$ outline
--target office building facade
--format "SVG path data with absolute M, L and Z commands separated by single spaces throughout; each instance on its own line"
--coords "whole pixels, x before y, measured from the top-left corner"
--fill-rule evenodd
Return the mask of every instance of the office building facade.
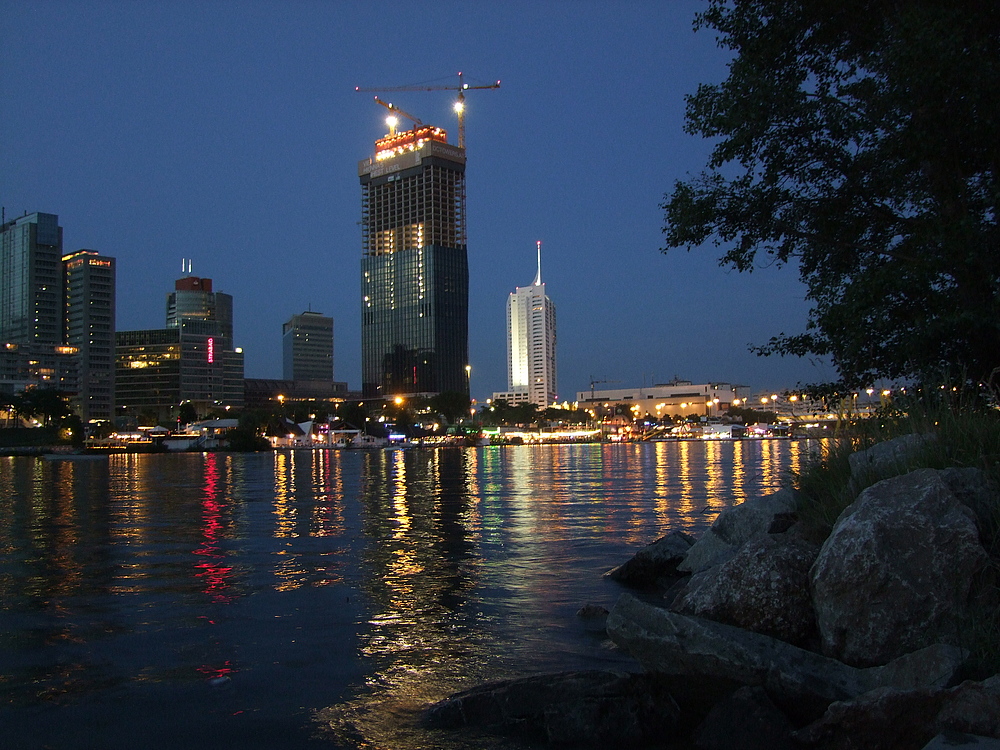
M 79 386 L 74 402 L 83 420 L 110 420 L 114 418 L 116 282 L 115 259 L 90 250 L 81 250 L 63 258 L 65 289 L 64 342 L 77 350 L 80 365 Z
M 244 356 L 242 350 L 233 347 L 233 305 L 231 295 L 212 291 L 212 279 L 187 277 L 176 281 L 174 292 L 167 295 L 166 328 L 118 332 L 116 336 L 116 415 L 141 422 L 172 423 L 179 418 L 182 405 L 190 405 L 199 417 L 214 411 L 243 405 Z
M 233 340 L 233 299 L 231 295 L 220 292 L 214 292 L 212 279 L 191 276 L 176 280 L 174 291 L 167 295 L 166 310 L 166 328 L 183 328 L 188 332 L 201 335 L 213 336 L 224 349 L 231 349 Z
M 88 249 L 63 255 L 63 230 L 56 215 L 36 212 L 0 225 L 0 360 L 0 390 L 15 392 L 34 387 L 54 388 L 68 397 L 72 408 L 85 422 L 112 418 L 114 401 L 115 259 Z
M 557 401 L 556 339 L 556 308 L 546 293 L 545 285 L 541 279 L 541 249 L 537 244 L 538 262 L 536 276 L 531 285 L 518 288 L 508 296 L 507 317 L 508 392 L 494 394 L 494 399 L 502 398 L 513 404 L 530 402 L 544 409 Z
M 449 391 L 468 393 L 468 267 L 465 219 L 465 150 L 447 143 L 446 132 L 433 126 L 421 126 L 376 140 L 375 156 L 358 164 L 362 193 L 362 390 L 365 398 L 384 398 L 409 394 L 433 394 Z
M 317 312 L 308 311 L 298 315 L 294 315 L 283 326 L 282 342 L 283 362 L 283 379 L 290 381 L 319 381 L 332 382 L 334 374 L 333 346 L 334 320 Z
M 0 340 L 17 344 L 62 345 L 63 327 L 62 229 L 59 225 L 57 214 L 33 213 L 3 224 L 0 236 Z

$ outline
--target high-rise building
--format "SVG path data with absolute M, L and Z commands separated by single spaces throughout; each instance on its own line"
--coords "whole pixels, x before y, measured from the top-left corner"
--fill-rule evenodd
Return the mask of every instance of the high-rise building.
M 215 409 L 243 405 L 244 356 L 242 350 L 233 348 L 233 304 L 231 295 L 212 291 L 212 280 L 191 277 L 176 280 L 174 292 L 167 295 L 166 326 L 162 329 L 118 332 L 116 336 L 116 411 L 118 415 L 165 423 L 180 418 L 182 405 L 190 405 L 198 416 L 202 416 Z
M 213 336 L 222 340 L 222 345 L 232 349 L 233 335 L 233 299 L 231 295 L 220 292 L 213 292 L 212 279 L 189 276 L 175 281 L 175 290 L 167 295 L 166 328 L 180 327 L 191 333 Z
M 80 365 L 79 387 L 75 401 L 83 420 L 111 420 L 114 416 L 115 341 L 115 308 L 116 270 L 114 258 L 103 256 L 92 250 L 81 250 L 63 258 L 65 281 L 65 344 L 77 349 Z
M 69 396 L 72 406 L 85 422 L 112 418 L 114 400 L 113 355 L 115 324 L 115 260 L 89 249 L 63 256 L 63 233 L 57 215 L 37 212 L 0 225 L 0 360 L 0 389 L 12 392 L 31 387 L 52 387 Z
M 541 280 L 541 242 L 537 246 L 538 261 L 536 277 L 530 286 L 516 288 L 508 297 L 507 311 L 508 393 L 494 393 L 494 399 L 504 399 L 512 404 L 530 402 L 544 409 L 557 400 L 556 351 L 556 312 L 554 304 L 546 294 L 545 285 Z
M 62 345 L 63 319 L 62 231 L 57 214 L 33 213 L 3 224 L 0 238 L 0 340 L 19 344 Z
M 468 267 L 465 219 L 465 149 L 447 143 L 446 132 L 433 126 L 418 126 L 411 130 L 390 134 L 375 142 L 375 156 L 359 163 L 359 174 L 362 191 L 362 388 L 365 398 L 382 398 L 403 394 L 434 394 L 447 391 L 468 393 Z
M 294 315 L 283 326 L 282 346 L 283 352 L 283 379 L 293 381 L 333 381 L 333 319 L 316 312 L 308 311 L 298 315 Z

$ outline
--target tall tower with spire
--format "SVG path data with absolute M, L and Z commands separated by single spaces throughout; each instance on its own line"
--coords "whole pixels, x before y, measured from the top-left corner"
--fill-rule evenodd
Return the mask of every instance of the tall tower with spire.
M 537 270 L 535 278 L 531 285 L 517 288 L 509 296 L 507 305 L 508 379 L 508 394 L 495 394 L 513 402 L 531 402 L 544 409 L 557 399 L 556 348 L 556 313 L 555 306 L 546 294 L 545 286 L 541 278 L 541 241 L 537 245 Z

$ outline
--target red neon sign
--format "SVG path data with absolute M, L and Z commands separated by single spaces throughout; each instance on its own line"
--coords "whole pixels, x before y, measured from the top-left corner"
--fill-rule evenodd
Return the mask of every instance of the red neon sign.
M 207 360 L 210 364 L 214 362 L 214 338 L 209 338 L 207 342 Z

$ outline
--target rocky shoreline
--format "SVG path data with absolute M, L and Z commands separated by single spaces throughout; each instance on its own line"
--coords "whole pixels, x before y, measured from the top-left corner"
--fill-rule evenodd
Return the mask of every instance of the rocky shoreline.
M 562 747 L 693 747 L 705 750 L 743 750 L 795 748 L 897 750 L 946 747 L 1000 748 L 1000 675 L 985 677 L 967 649 L 972 623 L 993 625 L 978 636 L 1000 648 L 997 583 L 990 514 L 1000 503 L 986 475 L 978 469 L 906 470 L 906 457 L 927 438 L 910 436 L 851 455 L 852 480 L 861 488 L 865 475 L 890 476 L 858 492 L 825 539 L 816 539 L 796 515 L 798 497 L 787 489 L 725 510 L 699 539 L 672 531 L 606 574 L 626 587 L 646 591 L 646 602 L 625 590 L 610 612 L 591 604 L 579 616 L 606 620 L 607 635 L 617 647 L 628 651 L 642 670 L 632 673 L 593 671 L 537 675 L 479 686 L 432 705 L 423 716 L 427 727 L 457 730 L 471 726 Z M 649 603 L 649 591 L 662 591 L 662 602 Z

